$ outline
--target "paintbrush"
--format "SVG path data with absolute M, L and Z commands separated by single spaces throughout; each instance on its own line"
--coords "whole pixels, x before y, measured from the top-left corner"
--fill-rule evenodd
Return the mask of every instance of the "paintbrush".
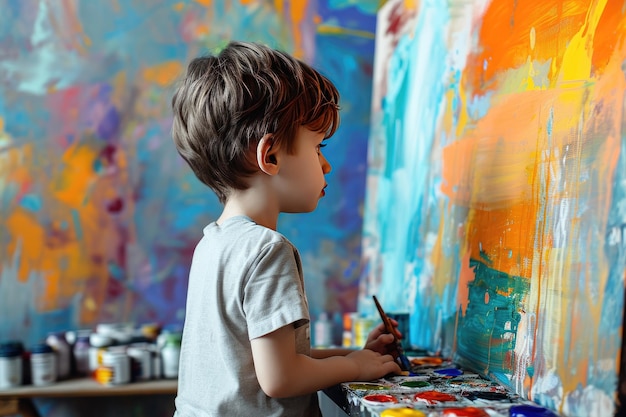
M 399 364 L 402 370 L 410 372 L 411 368 L 411 364 L 405 354 L 395 329 L 389 318 L 386 314 L 382 308 L 375 295 L 373 295 L 373 299 L 375 303 L 382 320 L 388 333 L 392 334 L 394 338 L 394 342 L 396 346 L 397 356 L 398 361 L 399 359 Z

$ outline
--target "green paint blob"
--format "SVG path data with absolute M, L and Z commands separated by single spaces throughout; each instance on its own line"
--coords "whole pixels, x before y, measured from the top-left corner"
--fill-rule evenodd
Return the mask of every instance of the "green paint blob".
M 358 383 L 352 383 L 354 384 L 349 384 L 349 388 L 353 390 L 387 390 L 390 388 L 389 387 L 382 385 L 378 384 Z
M 420 388 L 425 387 L 431 385 L 429 382 L 420 380 L 412 380 L 410 381 L 406 381 L 401 383 L 400 385 L 407 387 L 414 388 Z

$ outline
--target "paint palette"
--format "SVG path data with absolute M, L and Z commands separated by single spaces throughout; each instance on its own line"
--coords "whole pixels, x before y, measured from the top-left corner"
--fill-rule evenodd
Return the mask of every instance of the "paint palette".
M 370 417 L 422 415 L 429 417 L 557 417 L 557 414 L 522 398 L 504 386 L 489 380 L 475 373 L 467 372 L 449 360 L 433 357 L 411 358 L 412 370 L 408 376 L 389 376 L 375 381 L 365 382 L 349 382 L 341 385 L 349 403 L 352 404 L 350 415 Z

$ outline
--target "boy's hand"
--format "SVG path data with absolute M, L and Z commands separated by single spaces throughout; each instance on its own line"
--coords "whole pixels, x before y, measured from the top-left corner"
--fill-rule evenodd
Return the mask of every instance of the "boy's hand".
M 345 357 L 354 361 L 359 371 L 359 374 L 355 380 L 358 381 L 369 381 L 381 378 L 391 373 L 400 373 L 401 371 L 400 367 L 394 360 L 393 355 L 383 355 L 368 349 L 364 349 L 350 353 Z
M 372 350 L 381 354 L 393 354 L 397 355 L 397 351 L 396 347 L 393 343 L 394 339 L 393 335 L 387 333 L 386 328 L 382 322 L 369 333 L 364 349 Z M 395 319 L 390 319 L 399 340 L 402 338 L 402 334 L 397 329 L 398 323 Z

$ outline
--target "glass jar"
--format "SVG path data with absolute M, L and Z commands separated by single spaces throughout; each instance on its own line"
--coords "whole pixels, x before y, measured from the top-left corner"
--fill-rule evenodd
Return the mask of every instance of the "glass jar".
M 19 348 L 19 344 L 12 342 L 0 344 L 0 389 L 4 389 L 13 388 L 22 385 L 23 379 L 22 366 L 23 368 L 22 352 Z
M 32 384 L 36 386 L 49 385 L 57 380 L 56 355 L 52 347 L 44 343 L 33 346 L 31 350 L 30 360 L 31 368 L 31 374 Z
M 46 343 L 53 349 L 57 356 L 57 380 L 69 378 L 71 370 L 71 348 L 65 337 L 65 332 L 56 332 L 54 333 L 50 333 L 46 339 Z
M 81 376 L 85 376 L 89 374 L 89 351 L 91 346 L 89 340 L 89 335 L 83 335 L 79 334 L 77 337 L 73 347 L 73 355 L 75 367 L 76 374 Z
M 182 335 L 179 333 L 167 333 L 164 338 L 164 344 L 161 350 L 162 366 L 163 378 L 177 378 L 178 376 Z

